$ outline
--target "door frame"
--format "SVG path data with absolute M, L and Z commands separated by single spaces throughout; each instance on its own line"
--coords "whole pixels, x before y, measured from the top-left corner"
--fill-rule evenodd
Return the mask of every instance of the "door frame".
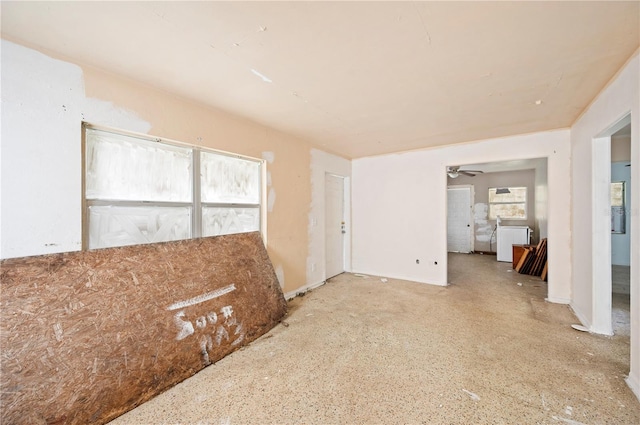
M 469 188 L 469 200 L 470 204 L 469 215 L 470 228 L 469 237 L 469 243 L 470 253 L 474 253 L 475 249 L 475 189 L 474 185 L 470 184 L 462 184 L 458 185 L 447 185 L 447 227 L 448 225 L 449 216 L 448 197 L 448 189 L 462 189 Z M 448 247 L 447 248 L 447 252 L 449 252 Z
M 592 232 L 593 236 L 591 249 L 592 253 L 592 318 L 590 331 L 606 335 L 613 335 L 612 316 L 612 305 L 611 216 L 610 194 L 611 178 L 611 136 L 631 122 L 631 115 L 628 113 L 592 139 Z
M 342 266 L 343 272 L 351 272 L 351 261 L 349 254 L 351 250 L 350 246 L 351 242 L 350 233 L 350 177 L 330 172 L 325 172 L 324 175 L 323 185 L 324 189 L 324 197 L 323 202 L 324 206 L 323 217 L 323 239 L 324 243 L 323 258 L 323 280 L 325 281 L 329 279 L 327 271 L 327 261 L 326 220 L 326 202 L 327 196 L 326 185 L 327 177 L 330 176 L 336 177 L 342 179 L 343 185 L 342 210 L 342 220 L 344 223 L 344 227 L 345 233 L 343 234 L 342 245 Z

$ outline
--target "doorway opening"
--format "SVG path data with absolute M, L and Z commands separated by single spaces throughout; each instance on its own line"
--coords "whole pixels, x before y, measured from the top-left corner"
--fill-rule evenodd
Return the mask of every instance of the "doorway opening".
M 345 272 L 345 235 L 346 231 L 345 214 L 345 178 L 334 174 L 325 174 L 325 268 L 325 280 Z
M 612 287 L 612 328 L 614 334 L 621 336 L 630 337 L 630 282 L 631 216 L 630 212 L 631 194 L 634 189 L 631 179 L 631 124 L 627 125 L 611 135 L 611 195 L 610 199 L 611 209 L 611 265 Z
M 629 126 L 631 122 L 631 116 L 628 114 L 605 130 L 593 139 L 592 146 L 593 169 L 592 184 L 592 232 L 593 236 L 592 245 L 592 286 L 593 316 L 590 331 L 606 335 L 613 335 L 613 311 L 612 307 L 613 297 L 612 274 L 612 226 L 613 222 L 612 217 L 611 183 L 612 179 L 612 136 Z
M 467 252 L 488 257 L 496 264 L 492 271 L 497 274 L 516 273 L 513 269 L 512 240 L 507 248 L 501 247 L 509 253 L 508 259 L 498 259 L 498 220 L 504 234 L 511 234 L 507 231 L 526 229 L 526 240 L 516 242 L 524 245 L 537 244 L 542 238 L 547 238 L 548 224 L 548 191 L 547 158 L 543 157 L 447 167 L 447 251 L 450 259 L 458 253 Z M 455 262 L 449 260 L 447 274 L 449 284 L 455 284 L 455 276 L 461 276 L 457 268 L 472 268 L 472 258 L 467 266 L 464 259 L 456 258 Z M 537 281 L 541 280 L 539 276 L 529 276 Z M 470 198 L 469 191 L 473 194 L 471 201 L 463 202 Z M 471 174 L 462 173 L 467 170 L 474 170 Z M 464 245 L 468 239 L 469 250 Z M 470 219 L 470 227 L 466 227 Z
M 447 190 L 447 252 L 470 253 L 474 251 L 473 220 L 474 189 L 473 185 L 450 185 Z

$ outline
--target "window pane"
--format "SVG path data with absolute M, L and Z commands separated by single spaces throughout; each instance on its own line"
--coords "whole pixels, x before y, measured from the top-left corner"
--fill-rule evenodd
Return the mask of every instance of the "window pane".
M 612 182 L 611 185 L 611 207 L 620 207 L 624 206 L 624 182 Z
M 86 199 L 188 202 L 192 200 L 192 185 L 191 181 L 192 153 L 190 149 L 92 129 L 87 129 L 86 136 Z
M 489 218 L 493 220 L 497 219 L 497 215 L 502 219 L 526 219 L 526 204 L 522 203 L 513 203 L 511 204 L 490 204 L 489 213 Z
M 526 202 L 527 192 L 527 187 L 509 187 L 507 188 L 489 188 L 489 203 L 517 202 Z
M 191 207 L 128 207 L 106 206 L 89 206 L 89 249 L 160 242 L 187 239 L 191 237 Z
M 203 207 L 202 228 L 203 236 L 213 236 L 256 231 L 260 230 L 260 208 L 234 208 L 212 207 Z
M 253 161 L 207 152 L 201 152 L 201 198 L 203 202 L 214 203 L 235 203 L 256 204 L 260 203 L 260 162 Z

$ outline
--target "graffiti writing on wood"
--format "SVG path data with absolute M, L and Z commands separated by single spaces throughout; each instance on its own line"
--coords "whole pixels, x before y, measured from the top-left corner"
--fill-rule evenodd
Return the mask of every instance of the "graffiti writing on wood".
M 170 311 L 178 310 L 174 315 L 173 319 L 177 331 L 175 340 L 193 340 L 197 342 L 205 364 L 210 364 L 209 351 L 223 343 L 229 343 L 234 346 L 240 343 L 244 338 L 242 324 L 237 320 L 231 305 L 225 305 L 218 310 L 210 310 L 205 314 L 195 315 L 189 314 L 189 307 L 213 300 L 235 290 L 235 286 L 231 284 L 223 288 L 185 300 L 174 303 L 166 309 Z

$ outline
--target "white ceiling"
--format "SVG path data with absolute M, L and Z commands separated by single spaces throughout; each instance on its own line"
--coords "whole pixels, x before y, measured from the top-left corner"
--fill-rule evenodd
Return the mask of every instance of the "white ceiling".
M 298 136 L 326 150 L 351 158 L 559 128 L 569 127 L 639 46 L 640 2 L 208 2 L 1 2 L 3 38 L 54 52 L 239 115 Z

